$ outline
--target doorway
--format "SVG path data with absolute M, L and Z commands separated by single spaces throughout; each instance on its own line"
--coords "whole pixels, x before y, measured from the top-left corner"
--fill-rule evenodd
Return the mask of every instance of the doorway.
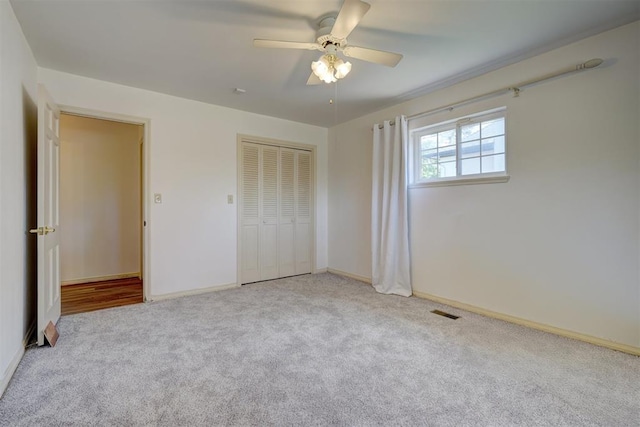
M 144 302 L 143 272 L 144 249 L 143 190 L 144 142 L 145 124 L 125 122 L 63 112 L 60 118 L 60 220 L 61 235 L 60 248 L 60 276 L 63 315 Z

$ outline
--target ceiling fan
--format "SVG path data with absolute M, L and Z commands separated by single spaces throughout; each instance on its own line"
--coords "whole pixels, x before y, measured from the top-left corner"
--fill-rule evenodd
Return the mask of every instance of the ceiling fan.
M 348 45 L 347 38 L 370 8 L 370 4 L 360 0 L 345 0 L 337 16 L 333 15 L 326 16 L 320 19 L 316 42 L 307 43 L 303 42 L 254 39 L 254 47 L 318 50 L 325 53 L 316 61 L 311 64 L 312 72 L 306 85 L 314 85 L 322 82 L 332 83 L 346 76 L 351 69 L 351 63 L 340 58 L 338 54 L 378 64 L 395 67 L 402 58 L 401 54 L 355 46 Z

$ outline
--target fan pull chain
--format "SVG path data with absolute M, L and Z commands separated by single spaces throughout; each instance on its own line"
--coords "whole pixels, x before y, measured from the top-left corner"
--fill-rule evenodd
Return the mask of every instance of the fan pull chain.
M 333 84 L 335 85 L 333 102 L 334 106 L 334 126 L 338 124 L 338 81 Z

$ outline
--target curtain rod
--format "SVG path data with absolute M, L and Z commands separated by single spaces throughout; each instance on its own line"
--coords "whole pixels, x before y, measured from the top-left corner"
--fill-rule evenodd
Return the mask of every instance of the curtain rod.
M 543 81 L 549 80 L 566 74 L 573 73 L 597 67 L 603 63 L 603 59 L 595 58 L 574 66 L 571 66 L 559 71 L 536 78 L 524 81 L 517 84 L 483 94 L 441 107 L 416 114 L 407 117 L 407 120 L 411 120 L 424 117 L 446 111 L 451 111 L 456 108 L 472 103 L 502 95 L 510 92 L 514 92 L 514 97 L 518 97 L 521 89 Z M 391 120 L 389 125 L 395 125 L 395 120 Z M 378 129 L 383 129 L 383 125 L 378 125 Z

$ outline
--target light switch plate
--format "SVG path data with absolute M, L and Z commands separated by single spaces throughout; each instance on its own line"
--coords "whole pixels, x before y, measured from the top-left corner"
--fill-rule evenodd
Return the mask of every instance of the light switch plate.
M 227 203 L 229 204 L 233 204 L 233 194 L 232 196 L 231 194 L 227 196 Z
M 162 197 L 161 193 L 155 193 L 154 196 L 154 203 L 159 204 L 163 203 L 162 202 Z

